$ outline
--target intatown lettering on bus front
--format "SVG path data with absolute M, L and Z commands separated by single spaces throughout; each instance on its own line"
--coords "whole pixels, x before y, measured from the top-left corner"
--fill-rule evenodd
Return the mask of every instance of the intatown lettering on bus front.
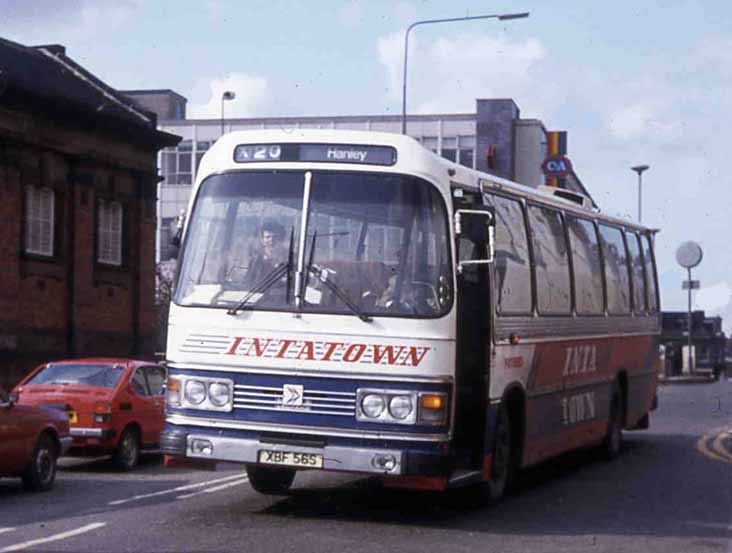
M 418 367 L 430 348 L 426 347 L 337 342 L 319 342 L 304 340 L 265 338 L 235 337 L 229 348 L 225 353 L 229 355 L 273 359 L 283 359 L 328 362 L 363 363 L 369 363 L 386 365 Z

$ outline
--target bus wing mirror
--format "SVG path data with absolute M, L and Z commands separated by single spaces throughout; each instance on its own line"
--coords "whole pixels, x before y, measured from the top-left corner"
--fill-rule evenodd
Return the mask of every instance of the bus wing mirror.
M 492 264 L 495 257 L 495 212 L 493 207 L 484 207 L 480 209 L 461 209 L 456 212 L 454 218 L 455 232 L 456 236 L 463 236 L 476 245 L 474 258 L 460 261 L 457 272 L 461 273 L 464 266 L 469 265 Z

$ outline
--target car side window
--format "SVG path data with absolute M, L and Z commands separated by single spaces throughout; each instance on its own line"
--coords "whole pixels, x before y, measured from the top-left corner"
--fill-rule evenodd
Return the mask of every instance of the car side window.
M 156 396 L 160 396 L 164 394 L 164 387 L 166 380 L 166 372 L 164 368 L 159 366 L 149 366 L 144 368 L 146 375 L 148 384 L 152 395 Z
M 145 378 L 145 376 L 142 368 L 137 368 L 131 379 L 130 383 L 134 390 L 139 394 L 144 396 L 148 396 L 150 395 Z

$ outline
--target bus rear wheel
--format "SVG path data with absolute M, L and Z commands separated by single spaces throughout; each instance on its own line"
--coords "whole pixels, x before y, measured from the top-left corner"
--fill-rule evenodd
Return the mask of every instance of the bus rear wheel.
M 273 468 L 254 465 L 246 465 L 247 475 L 253 489 L 262 494 L 273 495 L 284 494 L 289 490 L 295 477 L 296 471 L 291 469 Z
M 623 438 L 622 431 L 624 423 L 624 409 L 623 392 L 617 380 L 613 384 L 609 409 L 609 415 L 607 431 L 601 447 L 603 456 L 609 460 L 613 459 L 619 455 L 621 451 L 623 443 Z

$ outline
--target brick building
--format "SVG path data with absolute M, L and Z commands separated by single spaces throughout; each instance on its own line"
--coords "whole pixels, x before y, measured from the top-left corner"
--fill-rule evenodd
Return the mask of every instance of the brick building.
M 95 355 L 152 356 L 157 322 L 154 302 L 157 150 L 177 145 L 180 137 L 156 130 L 156 117 L 78 66 L 59 45 L 27 47 L 0 38 L 0 272 L 0 385 L 10 385 L 38 362 L 67 357 Z

